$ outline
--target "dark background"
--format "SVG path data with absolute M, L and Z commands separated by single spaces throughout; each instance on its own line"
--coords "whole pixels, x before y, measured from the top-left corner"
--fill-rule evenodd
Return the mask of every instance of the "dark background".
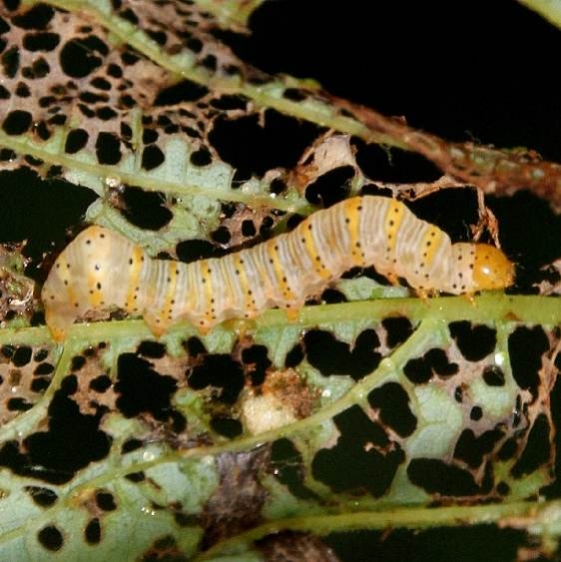
M 539 16 L 512 0 L 477 0 L 468 3 L 427 1 L 423 2 L 363 2 L 356 0 L 335 3 L 291 0 L 270 0 L 263 5 L 250 21 L 253 33 L 245 45 L 244 54 L 258 66 L 271 72 L 279 72 L 318 79 L 330 92 L 370 106 L 388 115 L 404 115 L 411 125 L 457 140 L 473 139 L 503 147 L 524 146 L 534 148 L 550 159 L 561 160 L 559 137 L 561 129 L 561 86 L 556 74 L 556 61 L 561 45 L 561 33 Z

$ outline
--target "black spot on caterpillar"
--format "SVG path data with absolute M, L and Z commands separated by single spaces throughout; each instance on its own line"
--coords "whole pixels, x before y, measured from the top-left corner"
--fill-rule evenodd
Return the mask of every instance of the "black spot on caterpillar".
M 423 295 L 437 291 L 455 294 L 471 294 L 479 290 L 503 288 L 513 283 L 514 266 L 501 251 L 487 244 L 452 243 L 448 235 L 437 227 L 418 218 L 402 202 L 378 196 L 354 197 L 310 216 L 294 230 L 251 248 L 222 257 L 202 260 L 188 264 L 149 258 L 141 248 L 120 235 L 99 226 L 92 226 L 81 233 L 58 257 L 44 285 L 42 293 L 47 323 L 55 339 L 62 340 L 75 320 L 92 310 L 119 307 L 131 314 L 142 315 L 154 334 L 160 335 L 176 322 L 186 319 L 203 331 L 229 318 L 251 318 L 272 307 L 283 307 L 290 313 L 302 307 L 306 299 L 316 294 L 351 267 L 372 265 L 392 281 L 402 278 Z

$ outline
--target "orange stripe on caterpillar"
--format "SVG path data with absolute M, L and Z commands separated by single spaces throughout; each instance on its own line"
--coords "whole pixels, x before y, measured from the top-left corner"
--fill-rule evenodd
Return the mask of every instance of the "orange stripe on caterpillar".
M 291 232 L 259 245 L 224 257 L 204 260 L 188 264 L 149 258 L 142 249 L 120 235 L 99 226 L 92 226 L 81 233 L 58 257 L 45 283 L 42 293 L 47 323 L 56 340 L 64 339 L 72 323 L 90 310 L 119 307 L 134 315 L 142 315 L 155 335 L 160 335 L 176 322 L 186 319 L 203 331 L 229 318 L 251 318 L 272 307 L 282 307 L 291 312 L 301 308 L 307 298 L 317 294 L 351 267 L 374 265 L 378 271 L 392 279 L 403 278 L 415 289 L 422 293 L 438 291 L 455 294 L 471 294 L 480 290 L 505 288 L 514 282 L 514 266 L 501 251 L 487 244 L 463 243 L 452 244 L 448 235 L 437 227 L 416 217 L 403 203 L 383 197 L 366 196 L 352 198 L 310 216 Z

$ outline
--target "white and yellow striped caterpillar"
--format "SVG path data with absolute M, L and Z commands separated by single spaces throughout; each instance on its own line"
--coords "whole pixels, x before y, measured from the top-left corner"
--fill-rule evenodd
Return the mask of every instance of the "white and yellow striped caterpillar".
M 88 311 L 116 307 L 143 317 L 155 335 L 162 335 L 172 324 L 185 319 L 204 331 L 229 318 L 253 318 L 269 307 L 283 307 L 289 312 L 298 310 L 310 296 L 315 295 L 353 266 L 373 266 L 392 281 L 402 278 L 423 295 L 437 291 L 455 294 L 471 294 L 480 290 L 505 288 L 514 282 L 514 266 L 501 251 L 490 245 L 473 243 L 452 243 L 448 235 L 436 226 L 418 218 L 400 201 L 377 196 L 354 197 L 310 216 L 292 231 L 255 246 L 220 258 L 207 259 L 187 264 L 169 260 L 151 259 L 141 248 L 120 235 L 99 226 L 92 226 L 81 233 L 58 257 L 44 285 L 42 293 L 47 323 L 55 339 L 64 340 L 71 325 Z

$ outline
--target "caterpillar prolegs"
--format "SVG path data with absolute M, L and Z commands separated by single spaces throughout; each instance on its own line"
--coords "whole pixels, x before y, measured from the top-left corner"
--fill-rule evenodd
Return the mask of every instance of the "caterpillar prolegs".
M 63 340 L 73 322 L 91 310 L 119 307 L 131 314 L 142 315 L 154 334 L 161 335 L 173 324 L 186 319 L 203 331 L 229 318 L 252 318 L 271 306 L 297 311 L 310 296 L 315 295 L 353 266 L 372 266 L 392 280 L 402 278 L 421 293 L 440 291 L 453 294 L 472 293 L 480 290 L 503 288 L 513 283 L 514 266 L 501 251 L 487 244 L 452 243 L 448 235 L 436 226 L 418 218 L 400 201 L 377 196 L 354 197 L 310 216 L 292 231 L 255 246 L 220 258 L 207 259 L 187 264 L 169 260 L 151 259 L 141 248 L 115 232 L 94 225 L 81 233 L 58 257 L 44 285 L 42 293 L 47 323 L 55 339 Z

